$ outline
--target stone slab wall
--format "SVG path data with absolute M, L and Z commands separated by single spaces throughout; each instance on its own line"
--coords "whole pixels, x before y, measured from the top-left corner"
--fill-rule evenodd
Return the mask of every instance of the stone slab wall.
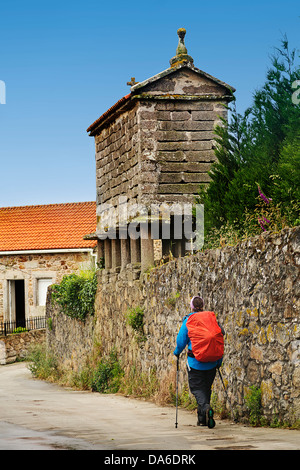
M 152 99 L 138 99 L 132 105 L 132 109 L 126 110 L 116 116 L 109 124 L 101 129 L 95 137 L 98 215 L 106 208 L 99 208 L 100 204 L 110 204 L 115 207 L 119 206 L 119 196 L 127 197 L 130 203 L 139 203 L 148 205 L 154 202 L 166 202 L 193 201 L 193 195 L 198 193 L 200 183 L 205 183 L 209 181 L 208 172 L 212 163 L 215 159 L 213 148 L 214 142 L 214 127 L 220 123 L 219 116 L 227 117 L 227 112 L 220 100 L 180 100 Z
M 85 355 L 83 351 L 86 345 L 78 342 L 73 333 L 73 327 L 67 327 L 64 335 L 59 338 L 52 337 L 51 346 L 58 351 L 61 357 L 73 357 L 81 360 L 73 363 L 73 367 L 81 367 L 85 357 L 91 352 L 93 337 L 100 340 L 105 353 L 115 346 L 126 369 L 134 364 L 146 373 L 154 369 L 161 380 L 175 368 L 173 352 L 177 335 L 182 319 L 189 311 L 189 299 L 199 291 L 204 298 L 206 309 L 215 311 L 226 332 L 225 352 L 223 366 L 223 374 L 232 405 L 242 415 L 245 411 L 245 395 L 251 385 L 261 388 L 263 412 L 270 421 L 274 415 L 284 421 L 292 422 L 300 417 L 300 333 L 299 316 L 300 298 L 299 293 L 300 227 L 287 229 L 277 234 L 265 233 L 233 247 L 202 252 L 186 257 L 176 259 L 143 275 L 141 279 L 137 279 L 136 273 L 128 271 L 108 277 L 100 271 L 93 334 L 90 330 Z M 146 341 L 138 343 L 136 334 L 126 321 L 126 314 L 129 308 L 140 307 L 144 309 L 144 330 Z M 180 379 L 181 385 L 186 381 L 185 360 L 182 353 Z M 220 382 L 216 378 L 215 389 L 219 397 L 224 396 Z M 59 323 L 66 323 L 65 316 L 60 316 Z
M 114 121 L 108 127 L 104 127 L 95 137 L 96 161 L 96 170 L 97 200 L 98 204 L 110 203 L 115 207 L 119 202 L 119 196 L 126 194 L 130 201 L 134 201 L 138 194 L 138 189 L 139 179 L 138 174 L 139 170 L 138 161 L 139 154 L 138 129 L 137 123 L 136 108 L 135 108 L 115 117 Z
M 52 320 L 48 322 L 47 328 L 46 341 L 47 350 L 52 351 L 60 358 L 60 362 L 65 368 L 77 370 L 83 366 L 88 358 L 92 355 L 95 344 L 95 332 L 94 327 L 95 319 L 92 317 L 87 318 L 85 322 L 71 318 L 61 313 L 59 308 L 52 302 L 52 290 L 50 286 L 48 289 L 46 307 L 46 318 Z
M 15 362 L 18 359 L 23 359 L 27 354 L 31 345 L 36 344 L 41 344 L 45 342 L 46 334 L 46 329 L 41 329 L 15 334 L 11 334 L 7 336 L 0 336 L 0 365 L 3 365 Z
M 140 128 L 141 156 L 141 166 L 143 183 L 140 198 L 140 202 L 147 205 L 154 201 L 158 202 L 193 202 L 194 195 L 199 192 L 199 183 L 207 183 L 210 179 L 208 175 L 212 162 L 216 159 L 213 148 L 214 142 L 214 128 L 219 122 L 219 115 L 228 116 L 224 107 L 219 101 L 175 100 L 145 100 L 140 103 L 138 114 L 138 120 Z

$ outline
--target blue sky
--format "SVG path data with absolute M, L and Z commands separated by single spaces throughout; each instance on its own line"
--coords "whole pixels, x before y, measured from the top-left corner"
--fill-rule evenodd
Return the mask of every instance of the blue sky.
M 87 127 L 130 89 L 126 84 L 132 76 L 141 81 L 167 68 L 171 57 L 175 55 L 178 39 L 176 32 L 179 27 L 185 27 L 187 31 L 185 40 L 188 52 L 194 59 L 195 66 L 235 87 L 238 111 L 242 112 L 251 104 L 252 92 L 263 84 L 271 56 L 286 32 L 291 47 L 298 48 L 300 43 L 300 11 L 299 0 L 273 1 L 215 1 L 192 0 L 185 2 L 181 0 L 123 1 L 40 1 L 12 0 L 0 4 L 0 79 L 6 84 L 6 104 L 0 104 L 0 151 L 1 167 L 0 207 L 9 206 L 95 200 L 95 158 L 94 141 L 86 132 Z

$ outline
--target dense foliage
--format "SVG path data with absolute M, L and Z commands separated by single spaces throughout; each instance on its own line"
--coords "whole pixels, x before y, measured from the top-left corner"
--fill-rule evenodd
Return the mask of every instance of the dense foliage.
M 252 107 L 246 110 L 243 115 L 237 113 L 234 100 L 229 110 L 230 118 L 228 124 L 225 120 L 216 130 L 216 154 L 218 161 L 213 164 L 210 173 L 211 181 L 207 187 L 200 190 L 199 202 L 204 203 L 205 215 L 205 230 L 206 238 L 217 231 L 227 233 L 234 232 L 240 236 L 258 233 L 271 227 L 270 217 L 275 217 L 277 222 L 275 228 L 279 229 L 285 226 L 292 226 L 300 223 L 299 207 L 300 195 L 299 183 L 300 169 L 300 104 L 293 103 L 292 97 L 295 92 L 295 84 L 300 78 L 300 67 L 295 64 L 295 51 L 290 52 L 286 37 L 282 42 L 282 46 L 273 58 L 271 66 L 267 73 L 265 84 L 262 88 L 254 92 Z
M 127 319 L 127 323 L 131 326 L 136 333 L 136 338 L 139 344 L 145 341 L 146 341 L 146 336 L 144 333 L 144 310 L 140 307 L 135 307 L 137 308 L 132 308 L 128 310 L 126 315 Z
M 88 271 L 80 274 L 73 274 L 64 276 L 60 284 L 54 285 L 52 289 L 52 297 L 54 301 L 60 305 L 62 312 L 71 317 L 83 320 L 89 315 L 94 315 L 94 305 L 97 286 L 97 274 L 93 271 Z
M 111 350 L 109 356 L 100 360 L 92 375 L 91 384 L 92 391 L 95 391 L 103 393 L 115 393 L 119 390 L 122 378 L 124 374 L 121 364 L 118 359 L 117 354 L 115 350 Z

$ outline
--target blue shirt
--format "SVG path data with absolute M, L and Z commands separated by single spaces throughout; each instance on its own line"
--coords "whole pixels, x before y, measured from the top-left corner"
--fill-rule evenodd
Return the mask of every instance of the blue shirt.
M 188 350 L 192 351 L 192 347 L 190 339 L 188 335 L 188 329 L 186 325 L 188 319 L 190 315 L 196 312 L 192 312 L 183 318 L 183 322 L 181 327 L 177 336 L 177 345 L 174 351 L 174 355 L 179 355 L 183 351 L 186 346 L 188 346 Z M 202 370 L 207 370 L 211 369 L 215 367 L 219 367 L 222 363 L 222 358 L 216 361 L 210 362 L 202 362 L 193 357 L 188 356 L 187 359 L 188 366 L 193 369 Z

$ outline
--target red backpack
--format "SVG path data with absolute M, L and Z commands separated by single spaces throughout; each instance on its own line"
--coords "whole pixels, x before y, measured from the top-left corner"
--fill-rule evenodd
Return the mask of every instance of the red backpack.
M 222 358 L 224 353 L 224 342 L 223 335 L 216 319 L 214 312 L 208 311 L 193 313 L 188 319 L 186 324 L 188 331 L 188 335 L 191 341 L 192 347 L 192 352 L 194 356 L 198 361 L 205 362 L 215 361 Z

